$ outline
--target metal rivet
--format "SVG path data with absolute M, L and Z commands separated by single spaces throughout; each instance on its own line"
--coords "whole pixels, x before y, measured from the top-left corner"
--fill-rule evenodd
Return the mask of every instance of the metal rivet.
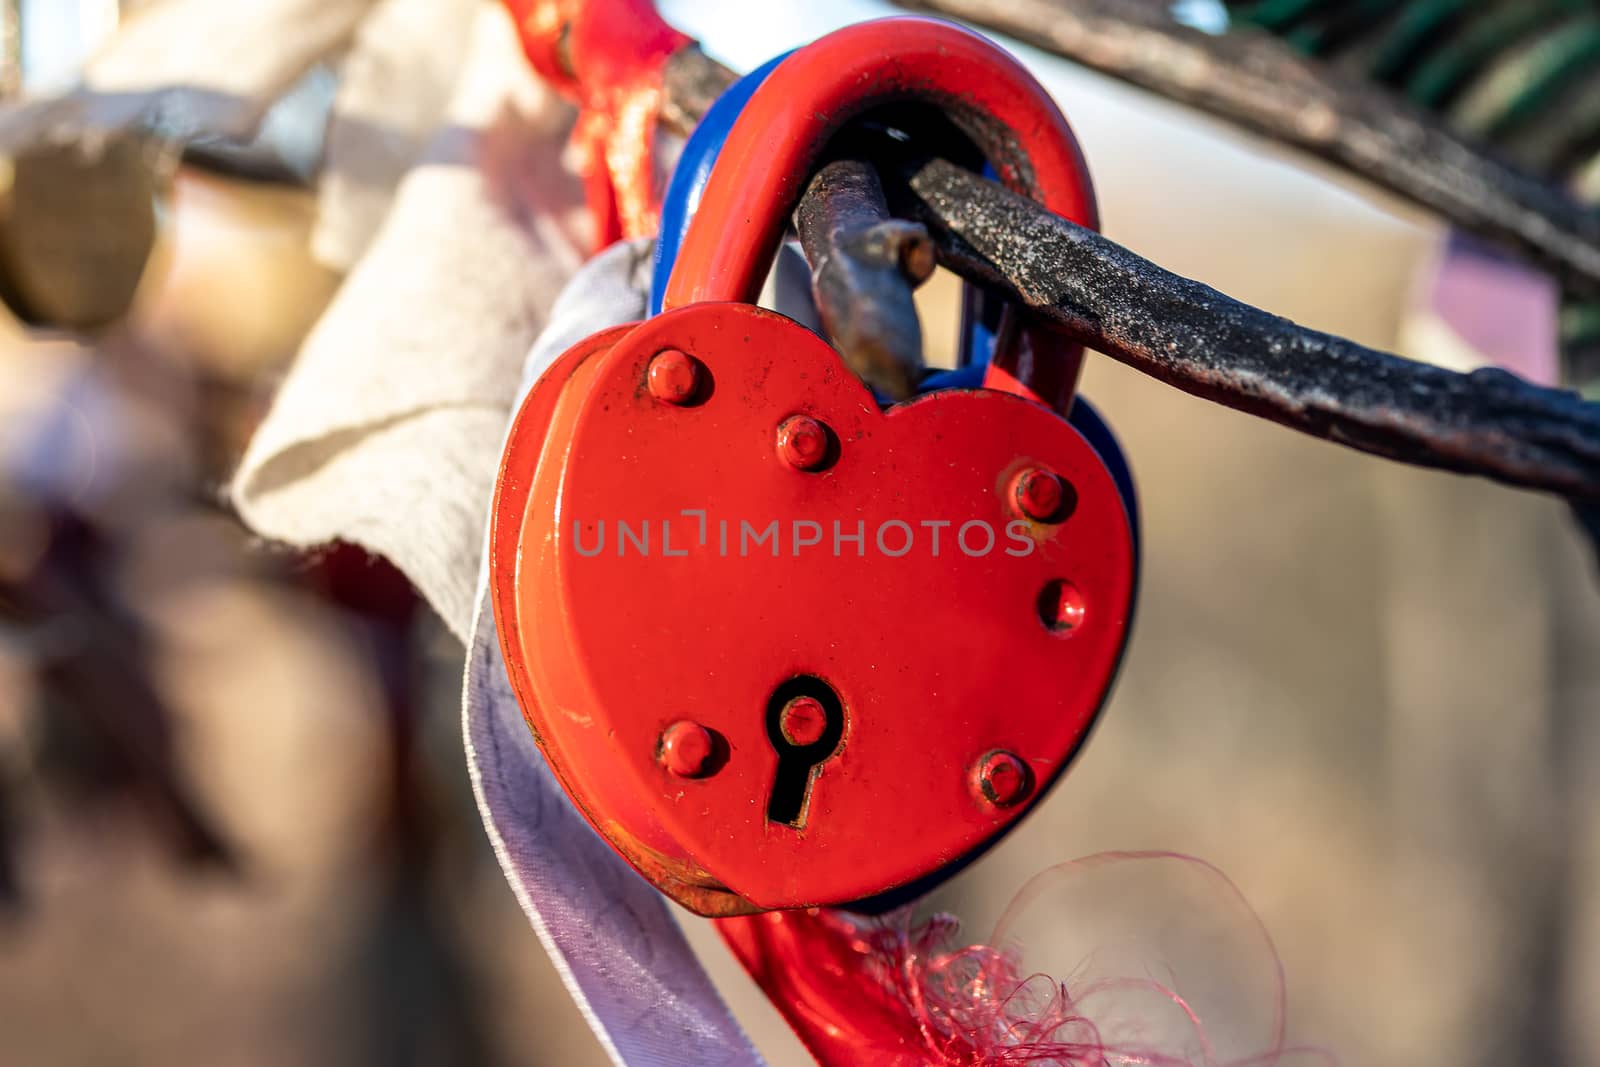
M 680 777 L 699 778 L 710 772 L 715 746 L 711 732 L 694 721 L 682 720 L 669 725 L 660 736 L 659 760 L 669 772 Z
M 696 395 L 700 382 L 700 364 L 691 356 L 677 349 L 665 349 L 656 355 L 650 362 L 647 374 L 649 391 L 657 399 L 670 404 L 681 405 L 688 403 Z
M 1071 631 L 1082 624 L 1086 614 L 1086 602 L 1080 590 L 1070 582 L 1062 579 L 1049 581 L 1040 593 L 1037 606 L 1041 620 L 1048 629 L 1059 632 Z
M 784 420 L 777 430 L 777 449 L 781 458 L 792 467 L 808 471 L 817 469 L 826 461 L 830 446 L 830 436 L 826 427 L 816 419 L 802 415 L 794 415 Z
M 1059 517 L 1067 494 L 1062 481 L 1057 475 L 1041 468 L 1030 468 L 1020 472 L 1012 481 L 1012 497 L 1016 507 L 1025 518 L 1040 522 L 1046 522 Z
M 973 767 L 970 784 L 974 798 L 985 805 L 1003 808 L 1013 806 L 1025 799 L 1032 790 L 1032 776 L 1026 764 L 1015 754 L 1002 750 L 994 750 L 982 756 Z
M 808 747 L 822 740 L 829 722 L 826 710 L 817 699 L 807 696 L 799 696 L 790 701 L 780 712 L 779 727 L 783 737 L 790 744 L 797 747 Z

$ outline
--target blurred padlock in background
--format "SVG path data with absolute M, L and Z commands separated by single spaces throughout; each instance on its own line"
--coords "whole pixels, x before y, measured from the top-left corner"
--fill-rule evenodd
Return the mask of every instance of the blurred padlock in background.
M 9 157 L 0 176 L 6 180 L 0 207 L 0 300 L 28 327 L 88 333 L 111 326 L 128 315 L 155 248 L 158 223 L 173 161 L 154 143 L 137 134 L 112 133 L 91 142 L 42 146 Z
M 6 154 L 0 174 L 0 298 L 25 325 L 81 332 L 104 328 L 127 315 L 155 244 L 158 208 L 171 167 L 159 147 L 138 133 L 113 132 L 81 141 L 64 134 L 59 138 Z M 87 55 L 118 27 L 119 12 L 116 0 L 64 0 L 51 4 L 10 0 L 0 11 L 0 83 L 7 97 L 47 86 L 66 75 L 73 76 Z

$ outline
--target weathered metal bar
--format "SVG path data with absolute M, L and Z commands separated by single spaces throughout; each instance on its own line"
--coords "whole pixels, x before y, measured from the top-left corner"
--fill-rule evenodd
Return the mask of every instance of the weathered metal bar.
M 1168 3 L 1146 0 L 894 0 L 898 6 L 960 19 L 1017 39 L 1314 154 L 1432 210 L 1456 226 L 1518 250 L 1557 276 L 1572 291 L 1600 296 L 1600 213 L 1584 206 L 1555 185 L 1515 170 L 1452 134 L 1431 117 L 1380 88 L 1301 55 L 1267 34 L 1246 32 L 1212 35 L 1175 22 Z
M 855 159 L 838 159 L 824 165 L 813 175 L 793 219 L 812 272 L 812 291 L 823 326 L 847 363 L 862 379 L 895 401 L 913 396 L 923 370 L 922 335 L 912 291 L 932 274 L 937 262 L 932 239 L 923 225 L 891 217 L 877 171 L 871 164 Z
M 926 161 L 884 180 L 891 206 L 926 223 L 947 266 L 971 280 L 1000 288 L 1058 323 L 1087 345 L 1181 390 L 1308 434 L 1397 461 L 1465 473 L 1587 500 L 1600 500 L 1600 407 L 1568 392 L 1539 388 L 1501 371 L 1485 370 L 1466 375 L 1404 359 L 1300 326 L 1164 270 L 1098 234 L 1082 229 L 985 179 L 944 161 Z M 676 129 L 688 128 L 734 75 L 693 47 L 681 51 L 667 67 L 667 96 L 680 102 L 663 116 Z M 1109 0 L 1075 0 L 1074 12 L 1097 9 Z M 827 196 L 827 186 L 813 184 L 806 197 Z
M 1540 388 L 1495 368 L 1463 374 L 1408 360 L 1306 328 L 1228 297 L 1203 284 L 1172 274 L 1098 234 L 1044 211 L 1038 205 L 945 160 L 906 163 L 902 182 L 885 181 L 892 205 L 929 225 L 946 266 L 975 281 L 1000 288 L 1092 348 L 1194 395 L 1262 417 L 1294 430 L 1409 464 L 1484 476 L 1506 484 L 1543 490 L 1585 500 L 1600 500 L 1600 404 L 1584 402 L 1576 393 Z
M 690 44 L 670 56 L 663 72 L 663 91 L 660 125 L 685 137 L 691 132 L 719 95 L 737 79 L 738 74 L 707 56 L 696 44 Z

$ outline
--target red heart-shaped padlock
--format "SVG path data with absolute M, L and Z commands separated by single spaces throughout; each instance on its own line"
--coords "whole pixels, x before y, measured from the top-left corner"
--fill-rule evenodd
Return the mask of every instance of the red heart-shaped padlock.
M 1132 542 L 1120 495 L 1096 452 L 1060 417 L 1032 402 L 992 391 L 937 393 L 883 412 L 823 341 L 787 319 L 743 305 L 693 305 L 636 328 L 578 368 L 551 409 L 542 458 L 522 501 L 511 618 L 557 628 L 560 637 L 514 628 L 516 683 L 529 719 L 574 798 L 627 796 L 634 803 L 585 810 L 636 865 L 668 865 L 678 881 L 706 889 L 721 885 L 760 909 L 847 902 L 904 884 L 973 851 L 1014 819 L 1074 752 L 1102 699 L 1119 657 L 1132 593 Z M 665 396 L 651 382 L 686 354 L 696 362 L 693 389 Z M 797 416 L 822 430 L 814 452 L 786 440 Z M 681 743 L 697 734 L 704 753 L 680 761 L 662 747 Z M 812 718 L 785 733 L 784 710 L 794 697 Z M 515 501 L 503 494 L 500 513 L 513 524 Z
M 1092 196 L 1070 132 L 1045 93 L 994 45 L 945 23 L 907 19 L 848 28 L 798 52 L 773 72 L 730 133 L 668 288 L 666 315 L 596 336 L 567 352 L 531 392 L 511 433 L 497 495 L 492 549 L 494 606 L 508 669 L 529 723 L 555 773 L 597 830 L 662 890 L 704 915 L 852 902 L 917 882 L 982 850 L 1035 801 L 1079 747 L 1109 687 L 1125 639 L 1134 585 L 1134 546 L 1121 496 L 1100 457 L 1040 395 L 1069 404 L 1077 352 L 1056 339 L 1031 346 L 1057 357 L 1010 381 L 1005 360 L 992 379 L 1023 396 L 992 390 L 934 393 L 884 411 L 820 337 L 749 303 L 805 175 L 830 132 L 875 104 L 912 100 L 943 107 L 1014 186 L 1092 224 Z M 738 183 L 740 168 L 760 172 L 753 191 Z M 886 33 L 900 45 L 889 63 L 881 52 Z

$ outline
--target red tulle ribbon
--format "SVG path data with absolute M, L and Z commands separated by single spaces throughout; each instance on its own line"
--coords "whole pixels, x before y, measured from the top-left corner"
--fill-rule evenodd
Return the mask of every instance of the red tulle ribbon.
M 579 106 L 580 112 L 574 135 L 590 213 L 596 224 L 596 248 L 605 247 L 619 238 L 654 235 L 659 225 L 659 201 L 653 158 L 654 133 L 663 100 L 662 75 L 668 57 L 693 41 L 664 22 L 649 0 L 504 0 L 514 20 L 525 54 L 538 73 Z
M 1059 865 L 1038 875 L 1016 895 L 987 944 L 958 945 L 956 921 L 944 915 L 913 923 L 909 910 L 872 920 L 824 909 L 718 920 L 720 934 L 823 1067 L 869 1063 L 891 1067 L 1006 1067 L 1049 1064 L 1066 1067 L 1326 1067 L 1336 1062 L 1325 1050 L 1285 1045 L 1285 997 L 1281 963 L 1266 930 L 1235 887 L 1215 868 L 1193 858 L 1163 853 L 1111 853 Z

